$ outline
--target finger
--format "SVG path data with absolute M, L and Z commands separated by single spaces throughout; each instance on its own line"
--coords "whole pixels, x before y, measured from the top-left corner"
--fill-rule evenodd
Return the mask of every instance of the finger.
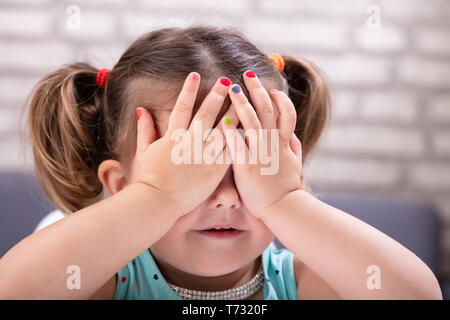
M 247 98 L 239 85 L 235 84 L 229 88 L 229 94 L 232 102 L 235 106 L 236 111 L 240 121 L 242 123 L 244 130 L 252 129 L 257 130 L 258 133 L 261 128 L 261 124 L 255 111 L 253 107 L 249 102 Z
M 156 132 L 153 119 L 150 113 L 143 107 L 136 108 L 136 114 L 138 118 L 137 129 L 137 139 L 136 154 L 142 154 L 155 139 L 156 135 Z
M 291 149 L 296 156 L 299 160 L 301 163 L 302 159 L 302 146 L 300 141 L 294 132 L 293 132 L 289 141 L 289 145 Z
M 246 159 L 248 158 L 248 150 L 245 142 L 243 138 L 236 128 L 238 123 L 233 123 L 229 117 L 225 117 L 221 122 L 223 132 L 224 132 L 226 144 L 226 148 L 228 149 L 229 153 L 234 164 L 242 164 L 246 163 Z
M 216 160 L 218 158 L 222 160 L 226 153 L 226 139 L 224 131 L 222 127 L 222 123 L 226 123 L 230 122 L 236 125 L 239 123 L 239 119 L 236 113 L 234 106 L 231 104 L 228 109 L 219 122 L 214 128 L 210 130 L 205 138 L 204 142 L 204 148 L 208 150 L 213 150 L 217 153 Z M 220 134 L 220 138 L 215 135 Z M 215 146 L 211 146 L 212 143 Z M 225 161 L 220 162 L 224 163 Z
M 179 128 L 187 129 L 191 121 L 192 116 L 192 112 L 200 82 L 200 75 L 196 72 L 191 72 L 187 78 L 186 78 L 180 93 L 178 97 L 174 107 L 170 115 L 167 133 L 170 134 L 176 129 Z
M 280 139 L 284 140 L 287 145 L 291 136 L 295 129 L 297 118 L 295 107 L 290 99 L 284 92 L 274 89 L 269 92 L 271 97 L 274 101 L 278 109 L 280 115 L 277 120 L 277 126 L 279 130 L 280 135 Z
M 265 88 L 262 85 L 260 81 L 256 75 L 251 69 L 245 72 L 243 77 L 245 85 L 249 92 L 252 101 L 252 105 L 255 107 L 257 115 L 260 121 L 263 128 L 270 129 L 276 129 L 276 119 L 273 106 L 269 95 Z
M 196 113 L 189 128 L 192 129 L 193 121 L 201 121 L 202 125 L 203 131 L 210 129 L 213 125 L 219 112 L 221 109 L 228 93 L 228 88 L 232 82 L 228 78 L 224 77 L 220 77 L 216 82 L 212 89 L 205 98 L 202 103 L 199 109 Z
M 236 109 L 232 103 L 228 108 L 228 109 L 214 128 L 214 130 L 218 130 L 222 135 L 223 143 L 221 147 L 224 148 L 226 144 L 225 141 L 225 135 L 224 128 L 227 127 L 229 128 L 228 125 L 234 124 L 234 127 L 237 127 L 239 123 L 239 118 L 236 112 Z M 212 142 L 206 142 L 206 147 L 207 145 Z M 225 127 L 222 125 L 225 124 Z

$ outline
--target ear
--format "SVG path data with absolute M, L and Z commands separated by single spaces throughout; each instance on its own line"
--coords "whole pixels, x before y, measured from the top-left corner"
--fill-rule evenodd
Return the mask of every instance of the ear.
M 104 161 L 99 165 L 98 172 L 98 177 L 101 182 L 106 189 L 109 196 L 111 196 L 125 187 L 127 182 L 124 170 L 121 166 L 120 162 L 115 160 L 109 159 Z

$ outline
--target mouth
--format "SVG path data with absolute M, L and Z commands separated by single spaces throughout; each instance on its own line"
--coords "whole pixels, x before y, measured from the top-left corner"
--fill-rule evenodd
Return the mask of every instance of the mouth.
M 236 237 L 242 233 L 244 232 L 244 230 L 240 230 L 233 226 L 226 225 L 228 226 L 217 226 L 211 227 L 207 229 L 201 230 L 197 230 L 198 233 L 204 236 L 207 236 L 212 238 L 221 239 L 228 239 Z

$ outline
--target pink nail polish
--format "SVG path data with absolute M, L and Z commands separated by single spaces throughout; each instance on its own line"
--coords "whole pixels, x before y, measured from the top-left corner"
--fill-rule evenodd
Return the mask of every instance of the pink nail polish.
M 194 73 L 191 73 L 189 77 L 193 80 L 198 80 L 199 79 L 199 75 L 197 73 L 193 72 Z

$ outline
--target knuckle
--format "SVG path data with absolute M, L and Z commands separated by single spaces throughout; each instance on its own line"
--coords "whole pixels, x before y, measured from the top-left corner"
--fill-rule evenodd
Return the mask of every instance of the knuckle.
M 191 112 L 190 111 L 192 110 L 192 106 L 182 101 L 179 101 L 176 106 L 176 110 L 181 113 Z
M 210 120 L 211 120 L 211 116 L 209 112 L 207 112 L 204 110 L 200 110 L 197 112 L 196 119 L 203 122 Z
M 266 115 L 270 115 L 269 116 L 274 114 L 274 110 L 272 105 L 269 103 L 263 103 L 262 106 L 262 110 Z
M 248 122 L 250 127 L 253 128 L 260 128 L 260 124 L 258 119 L 256 117 L 252 116 L 249 118 L 249 122 Z

